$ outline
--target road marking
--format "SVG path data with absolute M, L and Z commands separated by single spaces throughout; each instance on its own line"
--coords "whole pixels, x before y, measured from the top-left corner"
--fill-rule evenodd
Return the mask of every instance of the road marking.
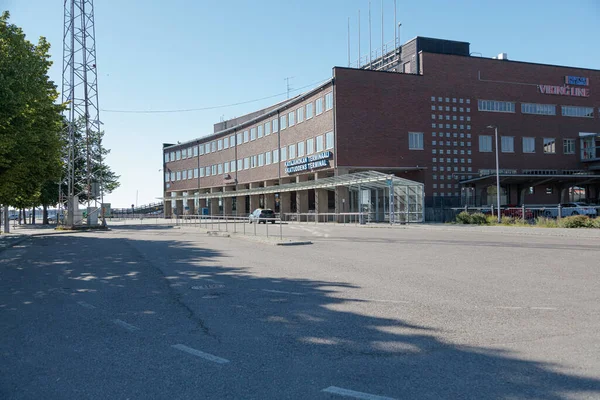
M 515 310 L 519 310 L 523 308 L 524 307 L 512 306 L 500 306 L 495 308 L 500 309 Z
M 119 319 L 114 319 L 113 322 L 118 325 L 132 332 L 138 330 L 139 330 L 139 328 L 133 325 L 127 323 Z
M 532 310 L 558 310 L 558 308 L 552 307 L 531 307 Z
M 322 390 L 322 391 L 342 396 L 347 397 L 352 397 L 357 399 L 368 400 L 395 400 L 395 399 L 388 397 L 379 396 L 361 392 L 351 390 L 332 386 Z
M 95 309 L 96 307 L 84 301 L 79 301 L 76 303 L 83 307 L 90 309 Z
M 365 299 L 352 299 L 355 301 L 368 301 L 373 302 L 392 303 L 396 303 L 407 304 L 411 302 L 407 301 L 397 300 L 393 300 L 375 299 L 367 298 Z
M 299 295 L 303 295 L 302 293 L 294 292 L 283 291 L 277 290 L 261 289 L 262 291 L 272 293 L 284 294 Z
M 171 347 L 205 359 L 219 364 L 224 364 L 229 363 L 229 360 L 212 355 L 192 348 L 181 344 L 177 344 L 171 346 Z

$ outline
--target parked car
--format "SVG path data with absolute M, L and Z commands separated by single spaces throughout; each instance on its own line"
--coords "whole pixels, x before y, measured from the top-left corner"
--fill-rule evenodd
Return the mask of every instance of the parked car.
M 260 223 L 265 223 L 266 225 L 267 221 L 270 221 L 274 225 L 276 216 L 273 210 L 269 209 L 264 209 L 258 208 L 249 215 L 249 223 L 255 222 Z
M 567 203 L 561 204 L 562 210 L 562 216 L 580 215 L 584 215 L 592 217 L 597 217 L 597 212 L 596 208 L 585 203 L 579 202 L 574 202 L 572 203 Z
M 517 205 L 501 205 L 501 216 L 510 217 L 518 219 L 523 219 L 522 207 Z M 529 220 L 534 218 L 534 213 L 531 209 L 525 208 L 525 219 Z M 482 212 L 487 215 L 491 215 L 491 208 L 482 209 Z M 494 209 L 494 215 L 497 215 L 497 211 L 498 210 Z

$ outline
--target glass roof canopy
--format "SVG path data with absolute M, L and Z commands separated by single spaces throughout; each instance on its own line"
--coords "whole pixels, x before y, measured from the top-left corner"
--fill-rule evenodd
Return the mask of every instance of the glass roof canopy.
M 334 190 L 338 187 L 346 187 L 351 190 L 368 189 L 385 189 L 391 186 L 397 189 L 401 187 L 410 187 L 415 193 L 423 193 L 424 187 L 423 183 L 413 181 L 387 174 L 375 171 L 365 171 L 354 173 L 308 181 L 256 188 L 248 189 L 223 191 L 208 193 L 190 193 L 186 196 L 181 195 L 177 196 L 164 198 L 164 200 L 174 200 L 194 198 L 203 199 L 208 199 L 267 194 L 297 191 L 315 189 L 321 189 Z

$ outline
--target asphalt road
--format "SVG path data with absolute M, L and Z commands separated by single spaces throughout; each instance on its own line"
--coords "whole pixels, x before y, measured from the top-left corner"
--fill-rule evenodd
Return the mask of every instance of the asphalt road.
M 114 231 L 34 237 L 0 254 L 0 399 L 368 399 L 600 399 L 600 249 L 597 239 L 509 235 L 503 233 L 295 225 L 286 227 L 286 236 L 313 239 L 312 246 L 279 247 L 236 238 L 207 237 L 192 228 L 154 227 L 115 227 Z

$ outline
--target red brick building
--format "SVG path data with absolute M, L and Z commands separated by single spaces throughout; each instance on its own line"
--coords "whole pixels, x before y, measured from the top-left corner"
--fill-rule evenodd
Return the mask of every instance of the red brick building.
M 267 109 L 215 125 L 215 134 L 185 143 L 165 146 L 165 214 L 191 212 L 207 206 L 212 214 L 236 212 L 241 215 L 258 206 L 272 207 L 285 213 L 314 211 L 318 213 L 356 211 L 366 203 L 380 215 L 386 208 L 386 193 L 378 189 L 353 197 L 351 188 L 338 187 L 333 190 L 313 188 L 278 193 L 264 188 L 321 179 L 364 171 L 376 171 L 424 184 L 425 205 L 480 205 L 495 202 L 495 159 L 495 127 L 498 133 L 498 148 L 503 204 L 551 204 L 582 198 L 591 202 L 600 202 L 600 132 L 600 70 L 595 70 L 511 61 L 503 54 L 494 59 L 469 56 L 469 43 L 418 37 L 360 69 L 334 67 L 332 79 L 313 90 Z M 230 191 L 240 191 L 240 196 L 218 196 Z

